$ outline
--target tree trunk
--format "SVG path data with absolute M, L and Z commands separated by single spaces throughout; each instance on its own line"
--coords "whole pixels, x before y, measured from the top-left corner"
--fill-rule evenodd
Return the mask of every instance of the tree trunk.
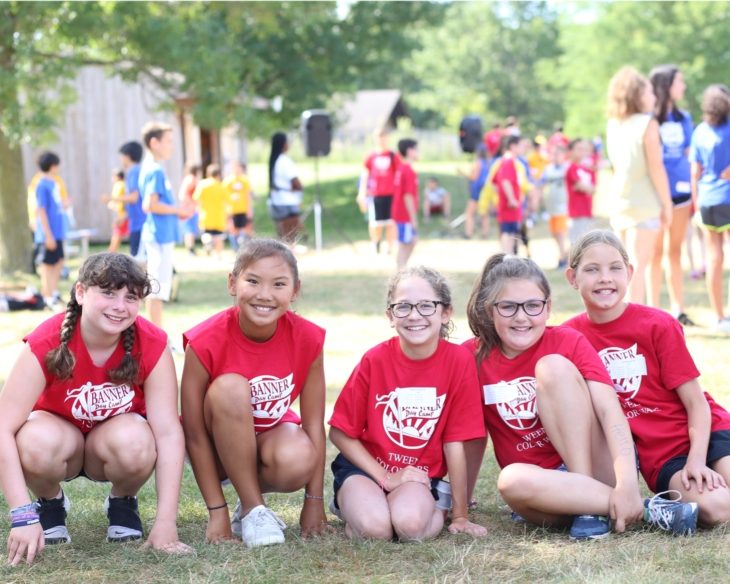
M 29 233 L 25 185 L 24 185 L 22 152 L 18 145 L 11 145 L 7 137 L 0 126 L 0 275 L 8 275 L 15 271 L 20 270 L 29 271 L 31 264 L 32 243 Z

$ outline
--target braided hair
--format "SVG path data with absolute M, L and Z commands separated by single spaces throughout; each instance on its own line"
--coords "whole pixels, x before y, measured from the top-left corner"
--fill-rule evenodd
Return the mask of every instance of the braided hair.
M 76 282 L 85 288 L 97 286 L 103 289 L 118 290 L 126 286 L 130 292 L 135 293 L 141 300 L 150 293 L 151 283 L 144 269 L 130 257 L 123 254 L 106 252 L 92 255 L 83 263 Z M 60 344 L 45 355 L 45 364 L 50 373 L 61 380 L 70 378 L 77 360 L 68 346 L 82 312 L 82 307 L 77 301 L 74 284 L 71 290 L 70 297 L 60 331 Z M 139 371 L 139 363 L 136 356 L 132 354 L 135 338 L 135 325 L 133 324 L 122 332 L 122 340 L 124 355 L 119 366 L 108 372 L 110 380 L 115 383 L 136 383 Z

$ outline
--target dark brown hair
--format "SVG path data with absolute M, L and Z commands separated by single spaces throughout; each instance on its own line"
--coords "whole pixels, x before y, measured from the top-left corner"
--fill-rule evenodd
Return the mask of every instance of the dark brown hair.
M 126 287 L 141 299 L 147 296 L 151 290 L 151 283 L 144 269 L 129 256 L 117 253 L 99 253 L 91 256 L 85 261 L 79 272 L 77 282 L 85 288 L 95 286 L 109 290 L 117 290 Z M 70 378 L 75 364 L 75 356 L 67 345 L 72 337 L 83 308 L 76 299 L 74 284 L 60 330 L 60 345 L 46 354 L 45 363 L 50 373 L 61 380 Z M 139 371 L 139 363 L 132 353 L 135 337 L 135 326 L 133 324 L 122 333 L 124 356 L 119 366 L 108 372 L 110 380 L 115 383 L 136 383 Z
M 299 285 L 299 277 L 297 261 L 289 247 L 277 240 L 271 239 L 252 239 L 240 248 L 236 256 L 232 273 L 233 278 L 237 278 L 248 266 L 264 258 L 275 256 L 279 256 L 287 263 L 291 270 L 295 288 Z

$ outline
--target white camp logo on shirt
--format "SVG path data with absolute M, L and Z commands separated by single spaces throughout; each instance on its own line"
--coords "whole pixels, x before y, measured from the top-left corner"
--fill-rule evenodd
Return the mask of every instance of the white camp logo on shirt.
M 532 377 L 520 377 L 508 382 L 503 381 L 493 384 L 483 386 L 484 405 L 496 405 L 498 413 L 508 427 L 519 430 L 530 429 L 536 425 L 538 420 L 536 397 L 536 379 Z
M 84 426 L 91 427 L 96 423 L 107 419 L 113 416 L 129 412 L 132 406 L 135 391 L 127 384 L 118 385 L 108 382 L 98 385 L 88 382 L 78 388 L 68 389 L 65 401 L 73 400 L 71 408 L 71 413 L 74 418 L 83 422 Z
M 593 178 L 590 172 L 583 169 L 578 168 L 577 171 L 578 180 L 583 183 L 589 185 L 593 185 Z
M 379 155 L 374 158 L 372 163 L 374 168 L 380 171 L 388 170 L 391 164 L 391 157 L 388 153 L 383 155 Z
M 617 347 L 609 347 L 600 351 L 599 354 L 614 384 L 614 388 L 618 394 L 631 394 L 621 396 L 624 398 L 632 399 L 638 391 L 641 385 L 642 377 L 647 374 L 646 363 L 644 356 L 637 353 L 637 344 L 626 349 L 622 349 Z
M 436 387 L 407 387 L 397 388 L 385 396 L 376 396 L 376 407 L 384 404 L 383 419 L 383 427 L 390 440 L 402 448 L 411 449 L 424 448 L 432 436 L 444 406 L 446 395 L 436 396 Z
M 270 375 L 260 375 L 250 380 L 251 394 L 251 402 L 256 425 L 260 427 L 269 427 L 275 425 L 288 410 L 291 404 L 291 395 L 296 387 L 293 381 L 293 372 L 284 378 L 280 378 Z
M 683 145 L 684 141 L 684 132 L 681 123 L 667 121 L 660 125 L 660 135 L 662 144 L 667 147 L 679 147 Z

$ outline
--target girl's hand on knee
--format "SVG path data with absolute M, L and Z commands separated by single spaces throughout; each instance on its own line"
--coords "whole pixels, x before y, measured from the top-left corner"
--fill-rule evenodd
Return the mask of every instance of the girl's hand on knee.
M 396 473 L 388 474 L 386 480 L 382 482 L 384 489 L 389 492 L 395 489 L 399 486 L 407 482 L 415 482 L 423 484 L 430 489 L 431 487 L 431 482 L 426 472 L 421 469 L 411 466 L 407 466 Z
M 692 482 L 696 483 L 696 488 L 699 493 L 704 491 L 703 483 L 706 483 L 708 491 L 712 491 L 718 488 L 725 488 L 727 485 L 723 476 L 710 468 L 703 464 L 694 465 L 687 463 L 681 472 L 680 477 L 684 488 L 689 492 L 692 488 Z
M 482 537 L 486 536 L 488 532 L 486 528 L 480 525 L 471 522 L 465 517 L 454 517 L 448 528 L 450 534 L 464 533 L 476 537 Z
M 322 502 L 318 500 L 310 499 L 306 499 L 300 514 L 300 529 L 301 537 L 305 539 L 314 536 L 322 535 L 333 532 L 334 528 L 330 526 L 327 522 Z
M 10 532 L 7 540 L 8 562 L 11 566 L 18 566 L 25 558 L 28 565 L 32 563 L 37 555 L 44 549 L 45 543 L 43 530 L 39 522 L 36 524 L 13 528 Z

